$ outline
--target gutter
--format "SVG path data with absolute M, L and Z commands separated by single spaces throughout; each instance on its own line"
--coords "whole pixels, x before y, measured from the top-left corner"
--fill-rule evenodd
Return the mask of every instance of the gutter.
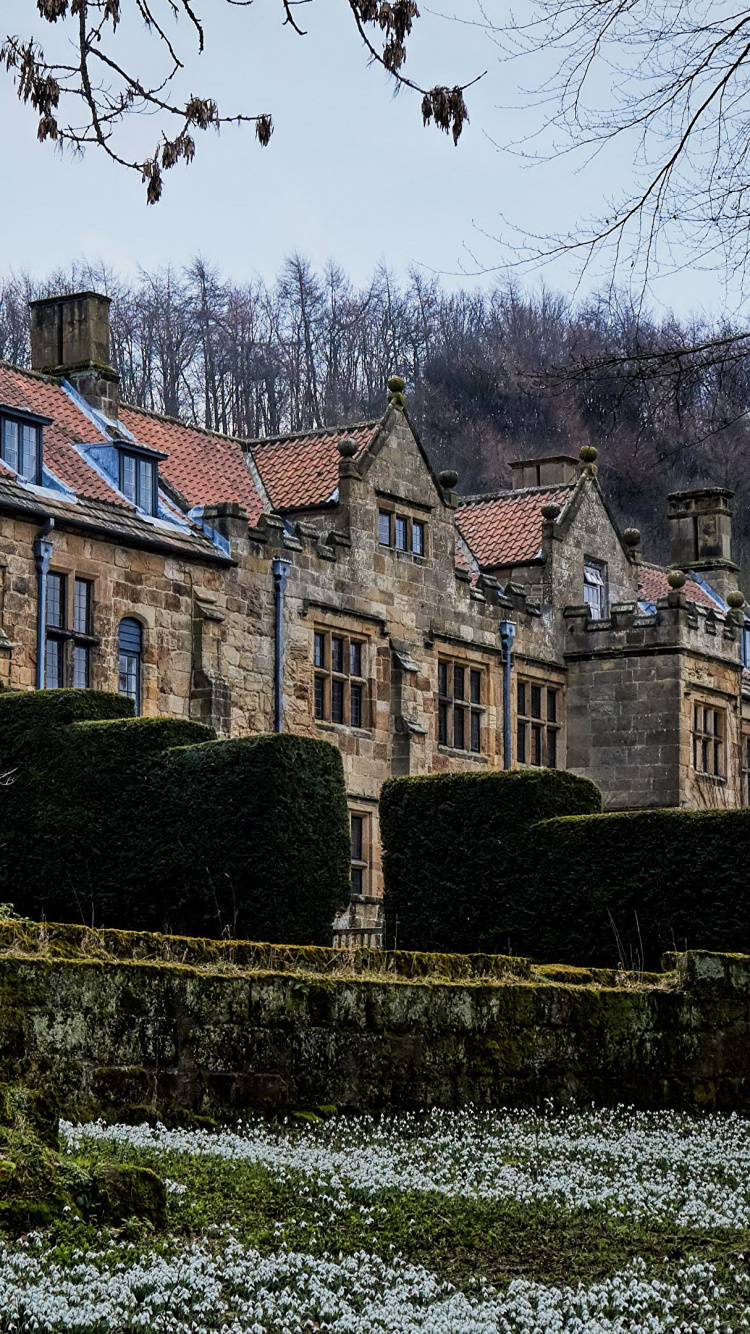
M 280 558 L 274 558 L 272 564 L 275 592 L 275 653 L 274 676 L 275 712 L 274 729 L 277 734 L 283 732 L 283 687 L 284 613 L 285 591 L 290 571 L 290 561 Z
M 118 542 L 123 545 L 157 552 L 167 555 L 189 557 L 197 562 L 227 566 L 235 566 L 239 563 L 231 557 L 225 557 L 215 548 L 213 552 L 205 550 L 196 551 L 187 545 L 163 542 L 116 527 L 110 528 L 91 520 L 80 519 L 75 515 L 57 515 L 56 526 L 96 535 L 102 541 Z M 41 507 L 22 504 L 0 495 L 0 512 L 15 514 L 29 521 L 46 520 L 48 512 Z M 65 502 L 61 496 L 61 504 Z
M 36 689 L 40 690 L 44 688 L 46 675 L 46 623 L 47 601 L 47 578 L 53 550 L 53 545 L 50 535 L 55 523 L 54 518 L 48 516 L 34 538 L 33 549 L 37 574 L 37 642 Z

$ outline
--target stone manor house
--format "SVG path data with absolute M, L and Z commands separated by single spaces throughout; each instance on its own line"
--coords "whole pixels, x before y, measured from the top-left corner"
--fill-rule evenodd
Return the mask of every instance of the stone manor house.
M 265 440 L 235 439 L 121 403 L 109 351 L 109 298 L 86 292 L 31 303 L 32 371 L 0 362 L 0 684 L 20 690 L 74 686 L 128 693 L 140 713 L 198 717 L 229 737 L 282 729 L 325 738 L 340 747 L 347 777 L 352 827 L 352 904 L 335 929 L 338 943 L 377 943 L 380 923 L 378 795 L 389 776 L 547 764 L 589 776 L 601 787 L 607 808 L 735 806 L 748 803 L 750 760 L 750 676 L 744 670 L 749 639 L 731 553 L 730 493 L 718 487 L 669 495 L 673 566 L 669 572 L 643 559 L 637 530 L 619 531 L 599 482 L 593 451 L 513 463 L 509 489 L 488 495 L 460 497 L 454 472 L 436 474 L 409 418 L 402 380 L 390 380 L 388 405 L 381 419 Z

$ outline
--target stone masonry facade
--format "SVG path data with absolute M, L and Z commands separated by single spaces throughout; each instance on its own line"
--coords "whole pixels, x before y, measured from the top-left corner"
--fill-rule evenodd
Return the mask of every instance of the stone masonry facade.
M 0 684 L 14 689 L 76 685 L 132 693 L 142 713 L 195 717 L 231 737 L 282 729 L 328 739 L 342 752 L 352 816 L 352 904 L 334 930 L 337 944 L 379 944 L 381 883 L 378 823 L 379 790 L 390 776 L 550 764 L 590 777 L 600 786 L 608 810 L 661 806 L 730 807 L 747 804 L 750 761 L 750 678 L 745 669 L 748 632 L 731 551 L 730 495 L 719 487 L 669 497 L 675 567 L 668 572 L 644 560 L 637 531 L 620 532 L 606 501 L 593 453 L 519 462 L 506 492 L 463 498 L 453 473 L 436 474 L 410 420 L 403 382 L 394 377 L 382 419 L 267 441 L 237 440 L 121 404 L 109 359 L 108 301 L 86 293 L 32 304 L 32 372 L 0 363 Z

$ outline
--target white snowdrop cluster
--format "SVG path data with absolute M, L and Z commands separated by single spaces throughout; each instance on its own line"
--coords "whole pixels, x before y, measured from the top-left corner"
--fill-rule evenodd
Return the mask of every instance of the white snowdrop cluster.
M 481 1284 L 471 1293 L 461 1293 L 423 1269 L 397 1262 L 387 1263 L 363 1253 L 345 1259 L 285 1253 L 266 1258 L 230 1239 L 218 1252 L 198 1243 L 170 1254 L 137 1259 L 124 1246 L 117 1252 L 77 1254 L 64 1268 L 47 1259 L 39 1239 L 24 1250 L 0 1250 L 0 1330 L 5 1334 L 151 1334 L 299 1334 L 312 1329 L 342 1334 L 632 1334 L 734 1334 L 750 1325 L 750 1285 L 746 1274 L 736 1270 L 722 1283 L 708 1263 L 687 1264 L 668 1281 L 649 1279 L 640 1260 L 610 1278 L 589 1287 L 550 1287 L 526 1281 L 514 1281 L 503 1295 Z
M 348 1207 L 347 1196 L 353 1189 L 370 1196 L 383 1189 L 434 1191 L 454 1196 L 551 1202 L 568 1208 L 603 1209 L 612 1214 L 637 1214 L 668 1219 L 687 1228 L 740 1228 L 750 1226 L 750 1122 L 738 1116 L 693 1118 L 671 1112 L 641 1114 L 625 1108 L 560 1114 L 507 1110 L 490 1113 L 469 1109 L 453 1113 L 437 1111 L 428 1114 L 336 1119 L 321 1126 L 277 1126 L 254 1121 L 236 1131 L 168 1130 L 162 1126 L 62 1125 L 71 1151 L 92 1139 L 168 1155 L 215 1155 L 228 1160 L 264 1164 L 280 1176 L 292 1170 L 310 1175 L 332 1209 Z

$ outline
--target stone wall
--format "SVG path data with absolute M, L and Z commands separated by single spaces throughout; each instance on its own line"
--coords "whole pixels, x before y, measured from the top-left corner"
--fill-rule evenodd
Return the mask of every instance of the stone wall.
M 739 629 L 730 617 L 689 603 L 682 592 L 672 592 L 651 615 L 641 615 L 636 604 L 614 604 L 610 620 L 592 622 L 575 607 L 567 608 L 566 661 L 569 667 L 567 698 L 568 730 L 568 768 L 592 778 L 601 789 L 606 810 L 682 805 L 693 809 L 734 808 L 743 804 L 741 740 L 742 704 L 742 670 L 739 658 Z M 716 777 L 697 773 L 692 758 L 693 712 L 696 703 L 718 709 L 722 718 L 723 772 Z
M 518 764 L 517 685 L 547 686 L 555 701 L 556 765 L 595 779 L 611 809 L 658 805 L 735 806 L 745 799 L 750 752 L 750 690 L 745 701 L 744 742 L 740 736 L 741 676 L 739 635 L 719 616 L 697 615 L 676 593 L 649 618 L 637 615 L 637 557 L 622 545 L 592 465 L 582 468 L 571 504 L 559 522 L 544 522 L 540 549 L 526 566 L 481 575 L 477 568 L 456 568 L 456 496 L 436 479 L 405 412 L 388 409 L 365 455 L 339 459 L 337 489 L 326 506 L 287 514 L 264 513 L 255 529 L 237 504 L 205 505 L 202 518 L 228 540 L 231 556 L 200 559 L 129 544 L 76 525 L 76 507 L 54 528 L 52 571 L 78 576 L 93 584 L 92 686 L 104 690 L 118 689 L 117 627 L 122 616 L 138 618 L 144 629 L 142 712 L 199 719 L 224 736 L 250 736 L 274 730 L 275 596 L 272 562 L 279 557 L 290 563 L 284 614 L 283 729 L 325 738 L 342 750 L 350 808 L 364 823 L 363 891 L 337 926 L 340 942 L 375 941 L 380 927 L 379 793 L 385 780 L 399 775 L 482 770 L 503 765 L 502 662 L 499 627 L 504 618 L 515 622 L 511 700 L 512 763 Z M 0 512 L 0 685 L 29 690 L 35 678 L 37 593 L 32 545 L 39 521 Z M 361 727 L 314 716 L 315 631 L 361 642 L 365 698 Z M 441 663 L 482 673 L 480 751 L 440 741 L 438 683 Z M 718 704 L 726 714 L 726 775 L 715 782 L 696 775 L 691 759 L 691 712 L 698 701 Z M 425 554 L 380 545 L 377 518 L 383 509 L 424 523 Z M 593 622 L 582 613 L 584 557 L 606 563 L 612 618 Z
M 557 967 L 532 968 L 528 961 L 275 948 L 224 942 L 194 941 L 20 923 L 0 927 L 0 1080 L 19 1079 L 54 1090 L 68 1115 L 136 1117 L 188 1113 L 227 1117 L 252 1109 L 309 1109 L 324 1103 L 347 1109 L 537 1103 L 541 1099 L 733 1110 L 750 1108 L 750 957 L 693 953 L 670 958 L 664 975 L 636 975 Z

